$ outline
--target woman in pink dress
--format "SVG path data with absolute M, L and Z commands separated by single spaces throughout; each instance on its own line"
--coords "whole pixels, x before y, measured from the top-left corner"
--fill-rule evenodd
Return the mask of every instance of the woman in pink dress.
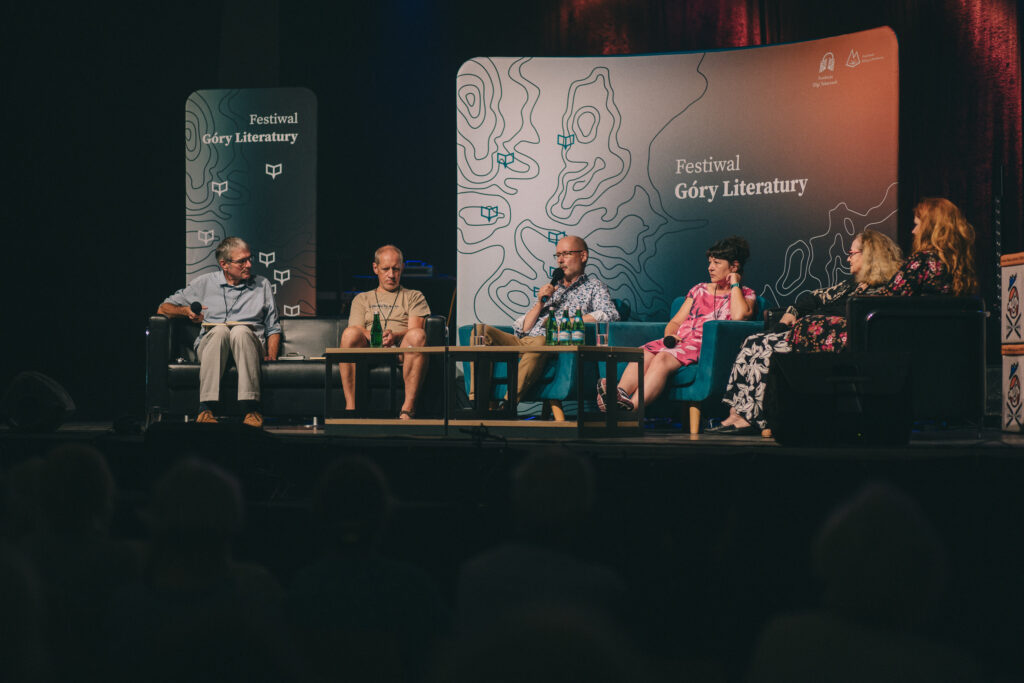
M 652 401 L 663 391 L 668 377 L 682 366 L 696 363 L 700 354 L 704 323 L 709 320 L 745 320 L 751 318 L 754 310 L 756 295 L 754 291 L 740 284 L 743 266 L 749 255 L 749 247 L 745 239 L 733 236 L 717 242 L 706 252 L 710 282 L 697 284 L 688 293 L 684 303 L 665 328 L 665 338 L 652 341 L 644 345 L 644 403 Z M 617 402 L 619 407 L 626 410 L 635 409 L 639 402 L 636 364 L 630 364 L 619 381 Z M 606 381 L 601 379 L 598 385 L 598 406 L 603 412 L 606 404 Z

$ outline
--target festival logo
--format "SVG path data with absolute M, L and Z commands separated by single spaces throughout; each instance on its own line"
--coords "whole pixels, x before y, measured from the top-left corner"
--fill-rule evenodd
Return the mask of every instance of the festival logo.
M 1008 380 L 1008 388 L 1006 394 L 1006 411 L 1007 417 L 1004 427 L 1010 427 L 1015 425 L 1018 429 L 1022 427 L 1022 412 L 1020 379 L 1018 373 L 1019 363 L 1012 363 L 1010 367 L 1010 374 Z
M 1007 339 L 1014 335 L 1019 339 L 1022 338 L 1021 314 L 1019 292 L 1016 286 L 1016 274 L 1011 274 L 1008 283 L 1006 313 Z

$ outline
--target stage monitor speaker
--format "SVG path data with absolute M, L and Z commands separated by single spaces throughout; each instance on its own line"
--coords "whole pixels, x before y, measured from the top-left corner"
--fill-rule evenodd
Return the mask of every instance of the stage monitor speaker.
M 55 430 L 75 412 L 75 405 L 68 393 L 57 381 L 37 371 L 27 371 L 17 374 L 3 395 L 2 402 L 3 411 L 12 430 L 20 432 L 50 432 Z
M 909 360 L 906 354 L 877 352 L 849 352 L 840 354 L 824 353 L 777 353 L 772 356 L 764 400 L 766 419 L 776 441 L 787 446 L 876 445 L 904 445 L 909 441 L 912 419 Z

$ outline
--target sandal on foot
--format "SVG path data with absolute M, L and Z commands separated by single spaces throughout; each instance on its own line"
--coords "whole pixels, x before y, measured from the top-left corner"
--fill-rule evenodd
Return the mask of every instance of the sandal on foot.
M 400 413 L 399 419 L 415 419 L 415 411 L 411 410 L 403 409 Z
M 606 382 L 605 378 L 598 379 L 597 386 L 596 401 L 598 409 L 602 412 L 606 412 L 607 408 L 605 403 L 607 391 Z
M 620 410 L 629 411 L 634 410 L 634 406 L 628 393 L 619 386 L 617 389 L 617 405 Z

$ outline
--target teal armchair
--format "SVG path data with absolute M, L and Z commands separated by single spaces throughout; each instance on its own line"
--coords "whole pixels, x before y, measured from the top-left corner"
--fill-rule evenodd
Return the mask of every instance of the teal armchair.
M 684 404 L 689 408 L 689 432 L 696 435 L 700 430 L 702 408 L 718 403 L 724 394 L 731 368 L 746 336 L 764 331 L 764 323 L 759 319 L 767 306 L 766 300 L 758 295 L 753 321 L 707 321 L 703 329 L 703 341 L 698 362 L 681 368 L 669 378 L 661 399 Z M 639 322 L 611 323 L 609 330 L 609 344 L 613 346 L 640 346 L 649 341 L 662 337 L 667 322 Z M 678 311 L 686 297 L 677 297 L 672 305 L 671 311 Z
M 521 401 L 544 401 L 546 411 L 549 408 L 556 420 L 564 420 L 561 402 L 568 399 L 575 399 L 577 379 L 577 354 L 569 353 L 552 354 L 545 366 L 543 374 L 531 388 L 521 397 Z M 494 387 L 492 400 L 504 399 L 507 389 L 507 363 L 496 363 L 492 380 Z M 585 371 L 584 399 L 591 399 L 597 378 L 596 371 Z M 458 328 L 458 342 L 460 346 L 470 346 L 473 325 L 463 325 Z M 585 344 L 594 345 L 596 338 L 596 327 L 594 323 L 585 323 Z M 470 391 L 470 375 L 468 363 L 463 363 L 464 378 L 467 395 Z M 513 334 L 512 327 L 507 325 L 492 325 L 492 327 Z

